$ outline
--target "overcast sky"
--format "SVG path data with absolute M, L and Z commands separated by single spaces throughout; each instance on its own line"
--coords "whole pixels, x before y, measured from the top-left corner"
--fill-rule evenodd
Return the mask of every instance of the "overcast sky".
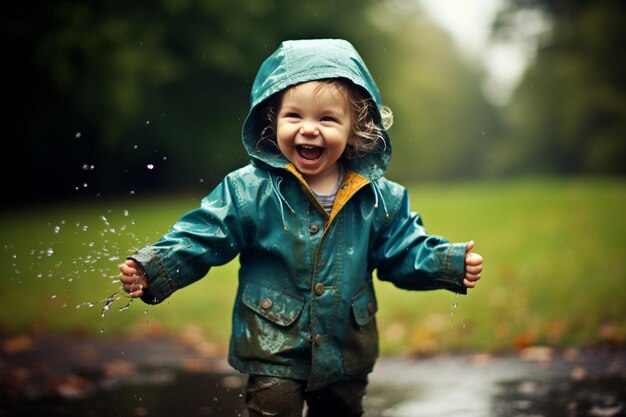
M 448 31 L 461 51 L 472 59 L 478 59 L 485 67 L 487 78 L 483 89 L 488 99 L 497 104 L 502 104 L 509 98 L 511 91 L 519 80 L 528 60 L 534 53 L 534 44 L 529 44 L 533 32 L 544 29 L 545 25 L 537 14 L 527 13 L 520 16 L 519 23 L 523 25 L 520 39 L 506 43 L 501 42 L 497 44 L 490 42 L 491 25 L 496 14 L 503 4 L 504 0 L 417 0 L 430 17 Z

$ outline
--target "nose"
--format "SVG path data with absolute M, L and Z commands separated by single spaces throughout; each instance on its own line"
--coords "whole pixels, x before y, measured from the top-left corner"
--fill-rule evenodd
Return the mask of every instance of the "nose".
M 304 136 L 319 136 L 320 132 L 315 123 L 309 122 L 305 122 L 301 128 L 300 127 L 299 133 Z

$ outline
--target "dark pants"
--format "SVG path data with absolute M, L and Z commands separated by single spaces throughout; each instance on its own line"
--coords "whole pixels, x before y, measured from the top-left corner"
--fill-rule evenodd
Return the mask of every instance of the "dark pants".
M 282 378 L 250 375 L 245 389 L 246 401 L 250 417 L 272 416 L 281 417 L 302 417 L 305 402 L 308 409 L 306 415 L 308 417 L 359 417 L 363 415 L 362 401 L 365 395 L 367 383 L 367 379 L 362 379 L 351 381 L 339 382 L 315 391 L 305 392 L 306 382 Z

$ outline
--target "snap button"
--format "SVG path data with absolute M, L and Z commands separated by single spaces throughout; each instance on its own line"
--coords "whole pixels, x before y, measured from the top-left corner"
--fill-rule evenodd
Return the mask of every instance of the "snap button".
M 316 346 L 319 346 L 321 343 L 322 338 L 320 334 L 317 334 L 315 337 L 315 342 Z
M 374 314 L 375 312 L 375 306 L 373 302 L 370 302 L 368 305 L 368 310 L 370 314 Z
M 324 285 L 321 283 L 317 283 L 314 288 L 314 291 L 317 296 L 318 294 L 318 296 L 323 294 L 325 290 Z
M 270 309 L 272 307 L 273 303 L 270 298 L 267 298 L 263 300 L 261 304 L 261 307 L 266 310 Z
M 309 225 L 309 231 L 311 235 L 316 234 L 319 230 L 319 226 L 316 224 L 313 224 Z
M 342 191 L 343 190 L 347 189 L 348 185 L 349 184 L 345 183 L 341 186 Z

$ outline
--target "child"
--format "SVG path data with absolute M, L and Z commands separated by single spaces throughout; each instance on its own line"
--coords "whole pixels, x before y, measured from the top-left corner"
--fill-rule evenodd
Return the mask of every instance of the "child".
M 482 258 L 471 251 L 475 243 L 454 244 L 426 233 L 419 215 L 410 211 L 407 190 L 383 177 L 392 152 L 387 130 L 391 114 L 381 103 L 378 89 L 358 53 L 346 40 L 287 40 L 262 65 L 252 86 L 250 111 L 243 127 L 243 143 L 252 163 L 229 174 L 202 202 L 199 208 L 183 216 L 159 242 L 139 250 L 120 267 L 124 290 L 150 304 L 160 303 L 175 291 L 204 277 L 211 266 L 222 265 L 240 255 L 239 285 L 234 306 L 229 361 L 234 368 L 249 375 L 245 398 L 251 416 L 301 416 L 305 401 L 308 406 L 308 416 L 361 416 L 367 378 L 378 356 L 378 336 L 375 317 L 377 305 L 371 276 L 376 269 L 378 278 L 410 290 L 447 289 L 461 294 L 474 287 L 482 272 Z

